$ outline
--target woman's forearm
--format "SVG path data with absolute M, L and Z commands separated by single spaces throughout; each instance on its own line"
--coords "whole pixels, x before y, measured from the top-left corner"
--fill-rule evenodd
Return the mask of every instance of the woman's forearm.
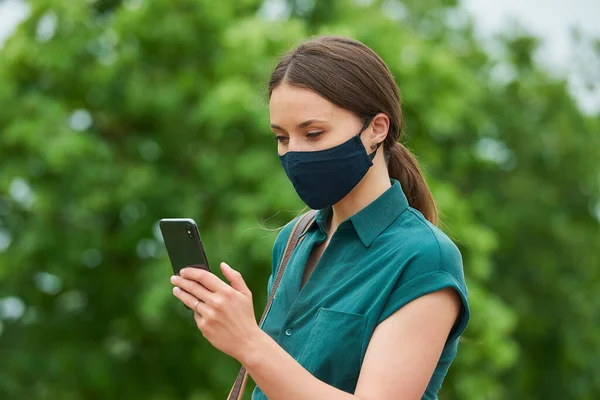
M 320 400 L 324 399 L 337 400 L 358 400 L 356 396 L 340 390 L 323 382 L 316 378 L 305 369 L 267 334 L 261 330 L 256 336 L 243 360 L 240 360 L 252 378 L 269 400 Z

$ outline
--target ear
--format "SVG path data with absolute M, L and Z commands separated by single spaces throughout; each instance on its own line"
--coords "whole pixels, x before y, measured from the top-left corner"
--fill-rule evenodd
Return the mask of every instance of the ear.
M 388 116 L 384 113 L 378 113 L 373 119 L 371 123 L 372 133 L 370 136 L 372 140 L 372 147 L 374 148 L 377 144 L 382 142 L 386 139 L 389 129 L 390 125 L 390 121 Z

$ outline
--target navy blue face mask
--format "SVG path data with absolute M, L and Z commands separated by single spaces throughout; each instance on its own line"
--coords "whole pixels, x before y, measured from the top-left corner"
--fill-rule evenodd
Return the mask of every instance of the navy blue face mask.
M 368 155 L 359 135 L 369 126 L 372 116 L 366 122 L 360 132 L 347 141 L 332 148 L 316 151 L 290 151 L 279 157 L 282 165 L 300 198 L 312 209 L 321 209 L 335 204 L 348 194 L 362 179 L 373 164 L 372 162 L 381 143 L 377 144 L 377 149 Z

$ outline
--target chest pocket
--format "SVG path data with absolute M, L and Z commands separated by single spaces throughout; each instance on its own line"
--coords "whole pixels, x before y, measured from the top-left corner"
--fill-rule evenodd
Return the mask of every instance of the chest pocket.
M 305 347 L 298 360 L 306 369 L 319 379 L 348 393 L 354 393 L 362 362 L 362 343 L 366 325 L 366 315 L 339 311 L 322 307 L 319 310 L 314 323 L 310 331 Z

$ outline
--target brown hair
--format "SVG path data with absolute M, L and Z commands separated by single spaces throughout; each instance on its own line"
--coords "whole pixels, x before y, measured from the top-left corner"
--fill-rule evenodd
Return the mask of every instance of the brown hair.
M 415 157 L 399 140 L 402 134 L 402 115 L 399 91 L 392 74 L 382 59 L 372 50 L 361 42 L 349 38 L 336 36 L 319 36 L 306 41 L 287 53 L 280 59 L 271 76 L 268 90 L 269 98 L 276 87 L 283 81 L 295 86 L 310 89 L 334 104 L 355 113 L 359 118 L 365 120 L 381 112 L 386 114 L 390 120 L 389 132 L 383 144 L 384 154 L 390 177 L 399 180 L 411 207 L 418 209 L 432 224 L 437 224 L 438 216 L 436 205 Z

